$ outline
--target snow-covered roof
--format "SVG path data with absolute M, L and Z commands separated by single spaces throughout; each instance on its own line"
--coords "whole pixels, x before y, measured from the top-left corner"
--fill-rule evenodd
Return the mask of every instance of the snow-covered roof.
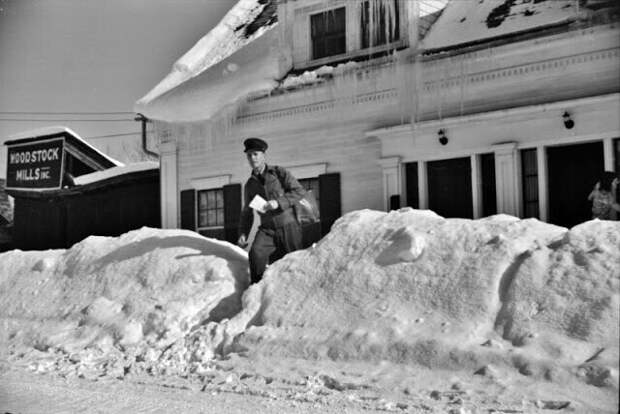
M 159 169 L 159 163 L 154 161 L 144 161 L 115 167 L 100 171 L 92 172 L 94 173 L 87 174 L 74 178 L 75 185 L 84 185 L 105 180 L 111 178 L 131 173 L 151 170 L 155 169 Z
M 107 155 L 88 143 L 75 132 L 69 128 L 64 126 L 49 126 L 21 132 L 11 135 L 5 143 L 5 145 L 11 145 L 23 140 L 32 140 L 45 137 L 59 135 L 63 135 L 70 138 L 74 143 L 79 145 L 81 149 L 85 149 L 90 153 L 107 161 L 116 166 L 121 166 L 125 164 Z
M 284 76 L 287 70 L 279 64 L 278 34 L 277 30 L 269 29 L 251 43 L 251 47 L 244 47 L 196 76 L 176 85 L 173 89 L 150 101 L 141 100 L 135 105 L 135 110 L 152 119 L 181 122 L 187 122 L 210 119 L 224 108 L 234 104 L 259 91 L 270 91 L 278 85 L 278 80 Z
M 157 85 L 136 103 L 135 110 L 151 118 L 158 119 L 166 118 L 159 112 L 167 106 L 159 103 L 153 104 L 154 101 L 160 99 L 180 86 L 211 68 L 221 73 L 222 77 L 233 74 L 228 77 L 252 77 L 252 70 L 234 75 L 239 68 L 240 63 L 233 60 L 229 63 L 222 64 L 229 57 L 245 47 L 248 43 L 252 42 L 274 27 L 277 20 L 277 3 L 272 0 L 239 0 L 235 6 L 227 13 L 217 26 L 201 39 L 173 65 L 172 71 Z M 210 117 L 211 112 L 207 104 L 207 108 L 202 108 L 200 118 Z M 221 101 L 225 97 L 216 96 L 214 101 Z M 274 44 L 269 46 L 277 46 L 277 39 L 271 39 Z M 186 118 L 194 118 L 188 114 Z
M 576 17 L 579 11 L 578 1 L 572 0 L 452 0 L 448 4 L 422 41 L 422 49 L 432 49 L 453 48 L 459 45 L 489 39 L 514 33 L 522 32 L 558 23 L 570 21 Z
M 278 33 L 274 28 L 277 24 L 277 0 L 239 0 L 218 25 L 176 62 L 170 74 L 145 96 L 136 103 L 135 110 L 153 119 L 171 122 L 188 122 L 210 119 L 223 109 L 251 96 L 273 90 L 292 67 L 290 59 L 280 55 Z M 439 50 L 522 32 L 573 20 L 579 12 L 576 0 L 420 0 L 419 5 L 421 44 L 422 50 Z

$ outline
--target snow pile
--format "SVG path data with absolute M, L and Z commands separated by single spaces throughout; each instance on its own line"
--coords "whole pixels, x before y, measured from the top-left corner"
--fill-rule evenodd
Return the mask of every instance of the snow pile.
M 124 234 L 118 238 L 90 236 L 67 250 L 51 250 L 43 252 L 12 251 L 0 255 L 0 317 L 5 321 L 1 334 L 18 346 L 25 344 L 61 359 L 70 357 L 77 361 L 133 350 L 135 354 L 143 356 L 154 350 L 165 348 L 188 333 L 190 329 L 206 321 L 217 321 L 237 313 L 241 307 L 240 297 L 249 282 L 246 252 L 225 242 L 208 239 L 190 231 L 144 228 Z
M 192 349 L 211 348 L 216 352 L 245 350 L 261 354 L 301 356 L 306 358 L 380 360 L 419 364 L 432 368 L 475 369 L 491 364 L 507 365 L 543 378 L 565 366 L 597 385 L 618 384 L 618 360 L 620 273 L 620 223 L 591 221 L 569 230 L 532 219 L 524 220 L 501 215 L 479 220 L 445 219 L 430 212 L 405 209 L 398 212 L 359 211 L 348 214 L 336 222 L 330 233 L 314 248 L 290 254 L 269 268 L 260 284 L 252 286 L 245 295 L 243 311 L 232 320 L 207 325 L 183 340 L 180 347 L 197 359 Z

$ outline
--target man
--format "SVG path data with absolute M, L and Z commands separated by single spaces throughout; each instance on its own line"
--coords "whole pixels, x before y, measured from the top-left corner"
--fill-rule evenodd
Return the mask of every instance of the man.
M 265 152 L 268 147 L 266 142 L 258 138 L 248 138 L 244 142 L 246 156 L 252 172 L 244 187 L 244 206 L 241 212 L 239 246 L 246 247 L 248 243 L 247 238 L 252 227 L 254 215 L 250 205 L 257 195 L 266 200 L 265 205 L 257 209 L 261 222 L 249 252 L 251 282 L 256 283 L 260 281 L 267 265 L 281 258 L 287 253 L 300 249 L 302 245 L 302 235 L 300 226 L 293 210 L 293 204 L 304 196 L 305 190 L 290 172 L 281 167 L 266 165 Z

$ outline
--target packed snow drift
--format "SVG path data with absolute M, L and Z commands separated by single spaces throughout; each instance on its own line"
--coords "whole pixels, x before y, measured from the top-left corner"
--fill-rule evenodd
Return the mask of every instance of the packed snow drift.
M 405 209 L 388 213 L 366 210 L 349 213 L 335 223 L 330 233 L 311 248 L 288 255 L 268 268 L 262 281 L 248 288 L 247 254 L 237 247 L 183 230 L 137 229 L 118 238 L 90 237 L 69 249 L 40 252 L 13 251 L 0 255 L 0 296 L 4 338 L 21 358 L 32 358 L 34 370 L 93 372 L 120 376 L 129 371 L 187 375 L 206 371 L 213 360 L 231 354 L 343 361 L 390 362 L 441 370 L 464 370 L 493 378 L 506 369 L 540 381 L 567 382 L 611 390 L 607 397 L 617 404 L 618 362 L 620 291 L 620 223 L 595 220 L 568 229 L 529 219 L 500 215 L 478 220 L 445 219 L 429 211 Z
M 176 341 L 204 321 L 217 321 L 240 310 L 241 295 L 249 283 L 246 252 L 225 242 L 208 239 L 190 231 L 143 228 L 125 234 L 118 238 L 91 236 L 67 250 L 50 250 L 42 252 L 11 251 L 0 255 L 0 298 L 5 325 L 2 333 L 15 341 L 29 345 L 39 351 L 53 351 L 67 355 L 82 353 L 88 357 L 117 354 L 130 348 L 163 349 Z

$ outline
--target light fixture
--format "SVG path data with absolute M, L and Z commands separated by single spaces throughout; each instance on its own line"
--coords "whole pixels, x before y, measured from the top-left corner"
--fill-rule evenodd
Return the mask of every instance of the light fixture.
M 571 118 L 571 114 L 567 111 L 565 111 L 562 116 L 565 128 L 568 129 L 572 129 L 574 126 L 574 122 Z
M 445 145 L 448 143 L 448 139 L 445 134 L 445 130 L 443 129 L 439 129 L 438 133 L 439 141 L 441 145 Z

